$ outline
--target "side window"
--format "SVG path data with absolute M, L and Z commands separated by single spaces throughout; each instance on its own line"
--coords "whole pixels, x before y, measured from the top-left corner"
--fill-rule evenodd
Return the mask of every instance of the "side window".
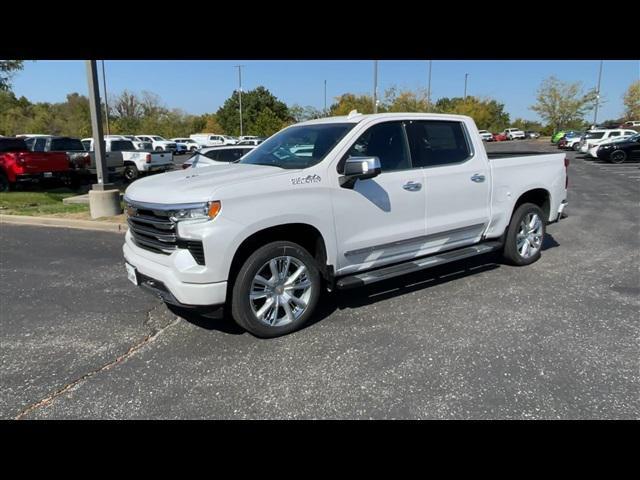
M 382 172 L 410 169 L 411 164 L 402 122 L 396 122 L 383 123 L 372 126 L 358 138 L 339 165 L 339 171 L 342 171 L 344 163 L 348 157 L 360 156 L 379 157 Z
M 620 132 L 611 132 L 609 136 L 609 137 L 613 137 L 621 135 L 620 134 Z
M 82 143 L 83 146 L 86 151 L 90 151 L 91 141 L 89 140 L 86 140 L 82 141 Z
M 207 157 L 213 160 L 220 160 L 220 150 L 212 150 L 205 153 L 203 154 Z
M 412 121 L 407 123 L 407 129 L 411 151 L 412 160 L 414 167 L 427 167 L 459 163 L 469 158 L 471 151 L 464 132 L 464 127 L 461 122 L 453 121 Z
M 29 138 L 25 140 L 25 144 L 26 143 L 28 149 L 33 151 L 35 142 L 35 138 Z
M 33 151 L 41 151 L 39 152 L 45 151 L 46 139 L 44 138 L 36 138 L 34 144 Z

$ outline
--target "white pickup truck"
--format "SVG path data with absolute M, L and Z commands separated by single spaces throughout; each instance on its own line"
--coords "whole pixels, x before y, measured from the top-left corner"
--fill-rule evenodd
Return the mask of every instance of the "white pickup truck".
M 138 181 L 125 190 L 128 225 L 123 252 L 129 280 L 176 306 L 204 311 L 228 302 L 234 321 L 256 336 L 272 337 L 290 333 L 308 321 L 318 303 L 322 289 L 348 289 L 492 251 L 501 251 L 508 262 L 523 266 L 540 259 L 546 224 L 559 220 L 567 203 L 567 161 L 565 153 L 488 156 L 473 119 L 465 116 L 406 113 L 363 115 L 353 112 L 347 116 L 318 119 L 286 127 L 234 163 L 182 170 Z M 312 145 L 311 155 L 296 155 L 293 146 Z
M 173 169 L 173 154 L 170 152 L 148 152 L 136 150 L 132 141 L 122 137 L 110 136 L 105 138 L 105 151 L 110 154 L 121 154 L 124 167 L 123 175 L 127 181 L 131 181 L 136 180 L 141 174 L 145 174 L 157 172 L 163 172 Z M 85 138 L 81 140 L 86 150 L 93 151 L 94 143 L 92 138 Z

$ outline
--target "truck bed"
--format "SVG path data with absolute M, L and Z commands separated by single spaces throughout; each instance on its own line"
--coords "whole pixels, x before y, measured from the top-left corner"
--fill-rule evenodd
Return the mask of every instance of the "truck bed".
M 489 160 L 524 156 L 541 155 L 545 155 L 556 154 L 556 152 L 522 151 L 516 151 L 512 152 L 487 152 L 487 156 Z M 563 153 L 562 151 L 557 153 Z

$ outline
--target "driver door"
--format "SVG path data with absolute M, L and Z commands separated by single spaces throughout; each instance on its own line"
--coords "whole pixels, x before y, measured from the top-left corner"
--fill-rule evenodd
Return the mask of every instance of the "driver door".
M 348 156 L 374 156 L 380 159 L 382 173 L 376 177 L 365 180 L 357 180 L 353 188 L 339 187 L 332 189 L 332 198 L 336 236 L 339 253 L 336 274 L 346 274 L 404 260 L 420 255 L 425 233 L 425 207 L 424 174 L 422 170 L 412 166 L 404 124 L 401 120 L 374 124 L 361 135 L 338 165 L 339 173 Z

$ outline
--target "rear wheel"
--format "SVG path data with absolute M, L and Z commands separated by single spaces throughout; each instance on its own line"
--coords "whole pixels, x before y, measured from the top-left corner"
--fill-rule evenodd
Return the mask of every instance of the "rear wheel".
M 521 266 L 528 265 L 538 260 L 541 255 L 542 245 L 546 231 L 543 211 L 537 205 L 530 203 L 525 203 L 517 208 L 513 214 L 508 229 L 503 252 L 503 256 L 506 261 L 514 265 Z
M 622 150 L 616 150 L 611 153 L 609 157 L 609 161 L 612 163 L 618 164 L 622 163 L 626 160 L 627 156 L 626 152 Z
M 232 293 L 232 316 L 239 325 L 257 337 L 268 338 L 280 336 L 296 330 L 303 326 L 311 316 L 317 304 L 321 288 L 321 277 L 314 260 L 306 250 L 295 243 L 284 241 L 276 241 L 268 244 L 258 249 L 245 261 L 236 278 Z
M 123 174 L 124 176 L 127 181 L 131 182 L 135 180 L 139 177 L 139 171 L 135 165 L 129 164 L 127 166 L 126 164 Z

